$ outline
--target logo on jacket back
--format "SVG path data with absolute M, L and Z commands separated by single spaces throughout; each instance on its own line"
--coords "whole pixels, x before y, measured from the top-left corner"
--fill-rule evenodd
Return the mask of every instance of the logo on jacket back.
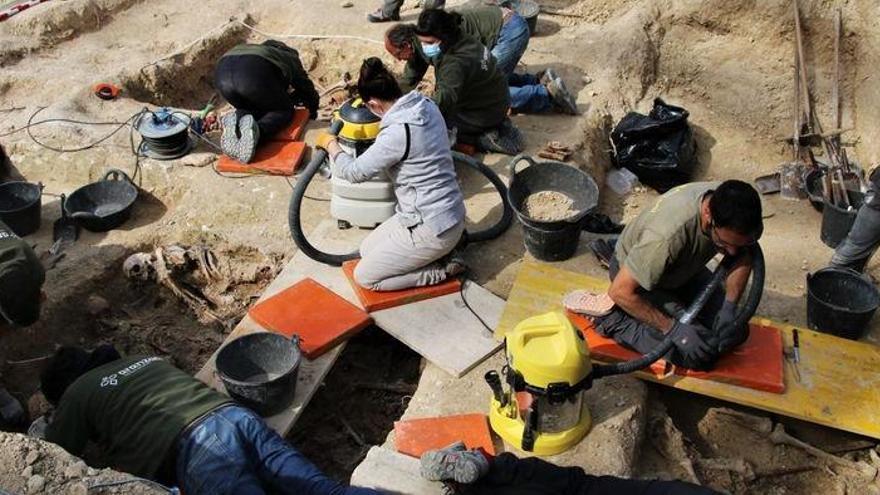
M 119 378 L 131 375 L 137 372 L 153 362 L 161 360 L 160 357 L 153 356 L 153 357 L 144 358 L 110 375 L 102 377 L 100 387 L 103 388 L 110 386 L 116 386 L 119 382 Z

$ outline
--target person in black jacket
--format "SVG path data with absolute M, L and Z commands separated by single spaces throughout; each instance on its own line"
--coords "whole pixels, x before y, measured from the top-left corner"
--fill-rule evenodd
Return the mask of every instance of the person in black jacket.
M 261 44 L 241 44 L 234 47 L 223 55 L 218 63 L 214 76 L 215 88 L 236 110 L 222 117 L 222 129 L 221 148 L 225 154 L 243 163 L 249 162 L 253 157 L 255 150 L 261 139 L 267 139 L 285 128 L 292 122 L 295 106 L 308 108 L 311 120 L 316 118 L 319 105 L 319 96 L 300 60 L 296 50 L 276 40 L 268 40 Z

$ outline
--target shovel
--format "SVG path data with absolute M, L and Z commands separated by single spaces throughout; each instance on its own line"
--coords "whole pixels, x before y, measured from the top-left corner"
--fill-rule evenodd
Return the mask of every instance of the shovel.
M 52 254 L 56 254 L 62 243 L 73 243 L 78 239 L 79 231 L 78 225 L 67 215 L 65 207 L 66 199 L 66 195 L 60 194 L 61 212 L 61 217 L 53 223 L 53 241 L 55 242 L 50 252 L 54 250 Z

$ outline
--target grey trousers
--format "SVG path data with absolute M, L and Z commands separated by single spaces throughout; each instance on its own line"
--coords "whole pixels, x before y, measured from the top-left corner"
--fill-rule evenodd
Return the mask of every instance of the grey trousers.
M 383 0 L 382 12 L 384 16 L 389 17 L 393 15 L 399 15 L 399 12 L 405 0 Z M 445 4 L 445 0 L 422 0 L 421 4 L 424 9 L 440 8 L 444 8 Z
M 867 263 L 880 244 L 880 211 L 877 206 L 870 203 L 860 207 L 853 225 L 847 236 L 837 247 L 831 259 L 831 265 L 852 268 L 862 272 Z
M 410 229 L 403 226 L 396 215 L 376 227 L 361 244 L 361 259 L 354 271 L 354 279 L 360 286 L 377 291 L 390 291 L 437 284 L 445 280 L 447 276 L 444 265 L 437 261 L 451 252 L 459 242 L 464 230 L 464 221 L 437 237 L 424 223 Z
M 643 354 L 650 352 L 661 344 L 665 339 L 665 333 L 641 321 L 615 306 L 610 314 L 595 319 L 597 333 L 613 339 L 618 343 Z M 691 279 L 688 283 L 674 291 L 661 290 L 643 291 L 641 295 L 653 305 L 672 317 L 679 318 L 712 277 L 711 271 L 707 268 Z M 700 336 L 713 347 L 718 339 L 711 333 L 715 318 L 724 301 L 724 291 L 719 288 L 712 295 L 709 300 L 697 316 L 696 321 L 709 330 L 709 334 Z M 709 369 L 714 366 L 714 360 L 710 362 L 694 362 L 683 355 L 674 347 L 663 358 L 675 365 L 693 369 Z M 612 282 L 620 268 L 615 256 L 609 268 L 609 275 Z M 748 338 L 748 326 L 745 324 L 743 339 L 738 345 Z

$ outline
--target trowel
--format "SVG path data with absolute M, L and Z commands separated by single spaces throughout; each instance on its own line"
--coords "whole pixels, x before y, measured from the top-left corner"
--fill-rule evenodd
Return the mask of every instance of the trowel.
M 74 243 L 78 238 L 79 232 L 79 228 L 75 221 L 68 216 L 65 208 L 66 196 L 63 194 L 60 195 L 61 213 L 61 217 L 54 222 L 53 227 L 53 244 L 49 251 L 49 255 L 59 256 L 65 244 Z

